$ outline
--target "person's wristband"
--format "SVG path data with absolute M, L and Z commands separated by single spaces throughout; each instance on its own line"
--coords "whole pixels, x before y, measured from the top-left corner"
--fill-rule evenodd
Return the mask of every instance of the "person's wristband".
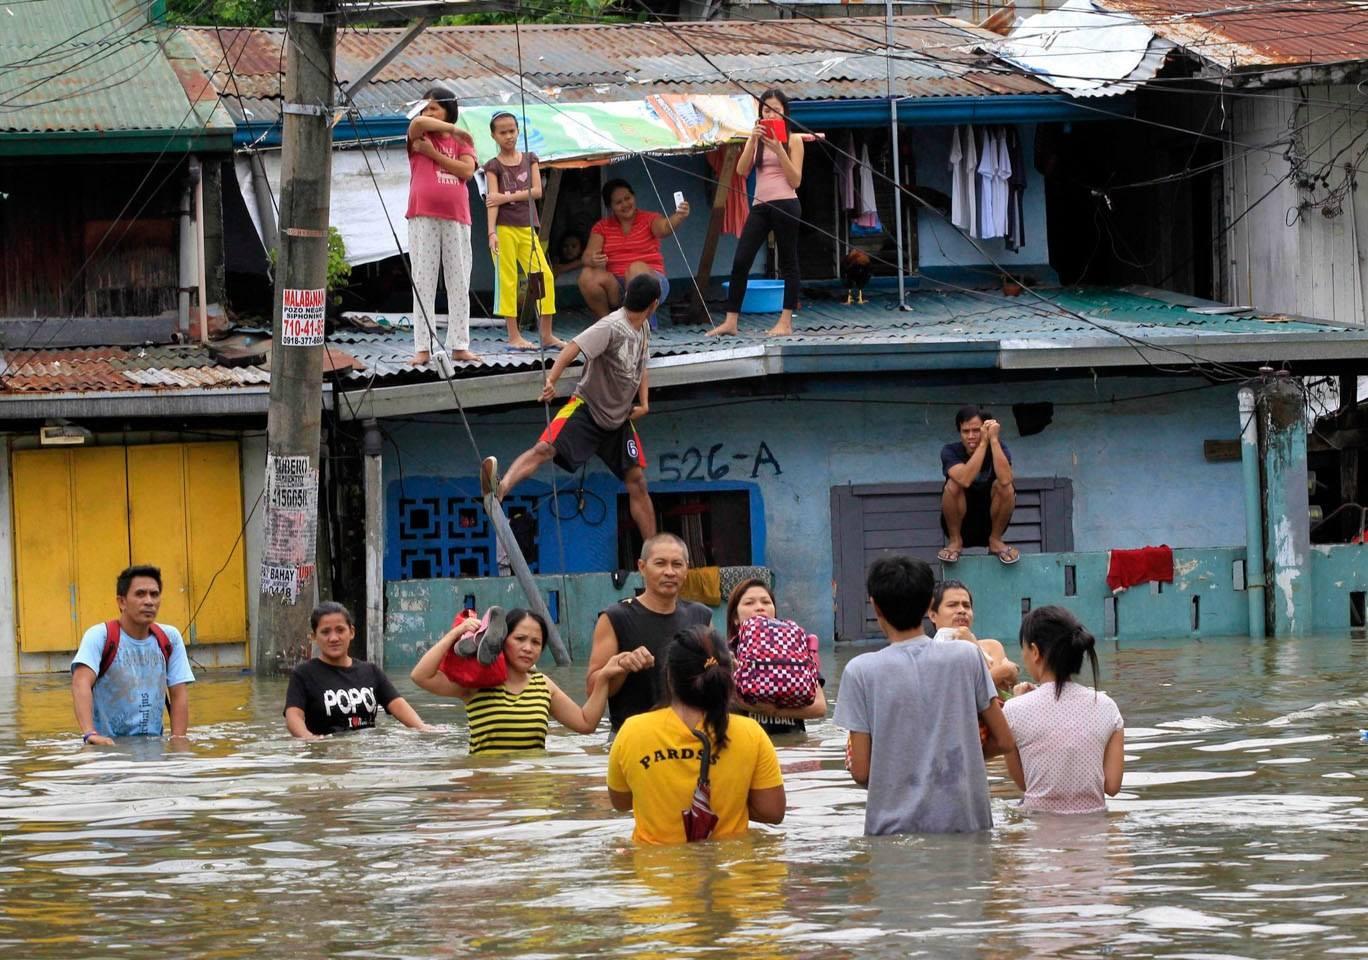
M 98 732 L 95 730 L 91 730 L 83 733 L 82 738 L 83 743 L 88 743 L 91 738 L 98 735 Z

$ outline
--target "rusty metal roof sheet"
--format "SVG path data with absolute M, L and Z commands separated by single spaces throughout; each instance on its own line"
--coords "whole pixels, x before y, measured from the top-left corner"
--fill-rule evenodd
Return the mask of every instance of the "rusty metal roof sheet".
M 59 3 L 26 3 L 6 8 L 0 39 L 0 134 L 71 133 L 142 131 L 193 133 L 200 130 L 230 132 L 233 120 L 218 108 L 216 91 L 207 87 L 190 47 L 172 31 L 152 27 L 147 20 L 147 4 L 133 0 L 65 0 Z
M 1232 5 L 1212 4 L 1202 0 L 1093 0 L 1101 8 L 1135 16 L 1161 36 L 1222 68 L 1334 63 L 1368 58 L 1368 7 L 1356 0 L 1296 0 L 1292 2 L 1250 3 Z
M 544 96 L 563 101 L 639 98 L 648 84 L 653 92 L 736 93 L 738 81 L 748 87 L 779 83 L 796 99 L 879 98 L 886 94 L 885 28 L 882 20 L 851 18 L 819 21 L 715 21 L 669 25 L 650 24 L 512 25 L 428 28 L 358 95 L 358 104 L 366 115 L 398 114 L 433 82 L 443 82 L 463 99 L 506 98 L 517 93 L 518 47 L 521 42 L 523 76 Z M 1000 63 L 977 49 L 998 37 L 954 18 L 895 17 L 895 88 L 902 97 L 969 96 L 1053 93 L 1050 86 Z M 226 96 L 230 110 L 248 120 L 272 120 L 278 115 L 282 31 L 277 29 L 218 30 L 200 28 L 183 31 L 203 69 Z M 391 44 L 399 30 L 346 31 L 338 36 L 337 74 L 345 83 L 356 77 Z
M 53 350 L 17 350 L 0 352 L 0 393 L 61 393 L 232 387 L 269 384 L 269 372 L 257 366 L 229 367 L 216 365 L 205 346 L 197 345 L 122 347 L 99 347 Z

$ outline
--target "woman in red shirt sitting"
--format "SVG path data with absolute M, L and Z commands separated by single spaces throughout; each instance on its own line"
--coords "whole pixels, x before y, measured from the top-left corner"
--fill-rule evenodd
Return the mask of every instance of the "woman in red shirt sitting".
M 596 318 L 601 318 L 620 305 L 627 281 L 639 274 L 652 271 L 660 282 L 662 303 L 667 298 L 669 289 L 660 240 L 673 233 L 689 214 L 689 204 L 683 201 L 673 214 L 667 217 L 657 212 L 638 209 L 632 185 L 621 179 L 613 179 L 603 185 L 602 202 L 611 213 L 593 225 L 583 257 L 584 266 L 578 281 L 579 289 Z

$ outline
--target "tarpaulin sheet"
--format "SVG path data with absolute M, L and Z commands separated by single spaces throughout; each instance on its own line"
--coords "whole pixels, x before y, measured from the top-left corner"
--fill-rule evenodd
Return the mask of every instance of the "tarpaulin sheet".
M 509 112 L 517 116 L 526 147 L 544 162 L 564 166 L 590 165 L 640 153 L 690 152 L 709 149 L 721 142 L 748 135 L 756 120 L 756 100 L 746 95 L 685 95 L 663 94 L 632 101 L 563 104 L 527 103 L 525 125 L 522 104 L 461 107 L 458 125 L 471 132 L 481 164 L 499 152 L 489 132 L 489 122 L 496 113 Z M 343 236 L 348 263 L 358 266 L 408 251 L 406 216 L 410 167 L 404 143 L 355 149 L 333 149 L 330 222 Z M 253 191 L 251 165 L 241 156 L 235 166 L 241 192 L 259 237 L 262 231 Z M 274 151 L 261 153 L 272 195 L 279 201 L 281 153 Z

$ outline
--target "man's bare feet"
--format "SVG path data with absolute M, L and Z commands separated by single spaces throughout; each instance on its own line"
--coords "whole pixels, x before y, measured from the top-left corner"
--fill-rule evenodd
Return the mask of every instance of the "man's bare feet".
M 481 359 L 479 355 L 474 353 L 469 350 L 457 350 L 450 353 L 451 359 L 455 361 L 474 362 L 479 362 Z
M 785 336 L 793 334 L 791 322 L 786 322 L 781 320 L 766 332 L 766 336 Z
M 509 348 L 520 350 L 529 350 L 536 349 L 536 346 L 530 341 L 522 337 L 514 339 L 510 339 Z
M 710 337 L 717 336 L 735 336 L 738 332 L 737 320 L 724 320 L 724 322 L 707 331 L 705 335 Z
M 421 351 L 416 353 L 410 361 L 410 365 L 417 366 L 421 366 L 427 364 L 431 358 L 430 353 L 426 351 Z
M 542 338 L 542 346 L 548 350 L 557 350 L 564 349 L 568 344 L 564 341 L 556 337 Z

